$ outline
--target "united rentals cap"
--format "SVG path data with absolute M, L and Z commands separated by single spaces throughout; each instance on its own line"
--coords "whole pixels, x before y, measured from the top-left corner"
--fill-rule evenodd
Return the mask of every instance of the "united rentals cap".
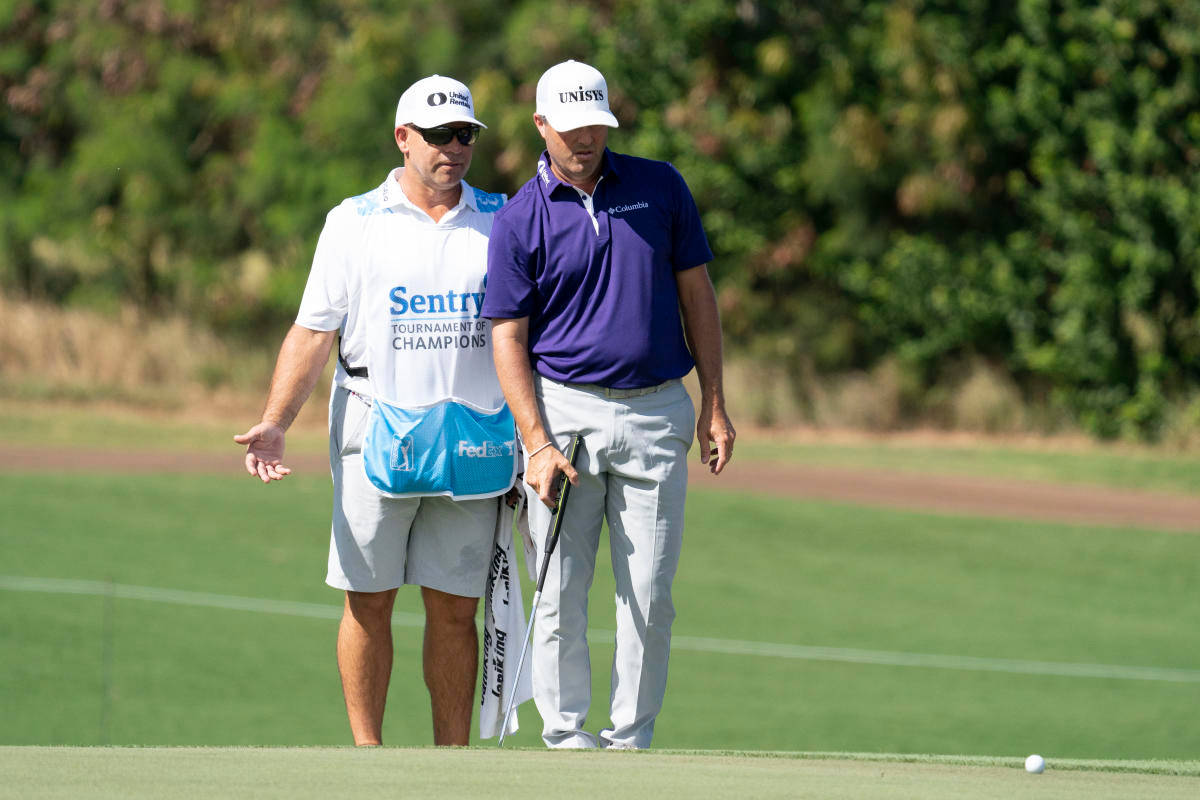
M 618 128 L 618 121 L 610 111 L 607 84 L 602 74 L 592 66 L 569 59 L 548 69 L 539 80 L 536 93 L 536 113 L 545 118 L 552 128 L 558 131 L 567 131 L 590 125 L 604 125 Z
M 471 92 L 466 85 L 454 79 L 435 74 L 417 81 L 404 92 L 398 102 L 395 121 L 395 127 L 411 124 L 420 128 L 432 128 L 454 122 L 462 122 L 478 125 L 483 128 L 488 127 L 475 118 Z

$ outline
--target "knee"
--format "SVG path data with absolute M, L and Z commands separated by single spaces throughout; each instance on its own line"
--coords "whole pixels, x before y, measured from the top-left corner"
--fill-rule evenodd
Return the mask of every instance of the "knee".
M 347 591 L 344 616 L 352 618 L 364 627 L 374 627 L 382 624 L 390 626 L 392 610 L 396 593 L 394 589 L 389 591 L 371 593 Z
M 478 606 L 478 598 L 458 596 L 427 588 L 422 591 L 426 612 L 427 624 L 438 627 L 474 628 L 476 611 Z

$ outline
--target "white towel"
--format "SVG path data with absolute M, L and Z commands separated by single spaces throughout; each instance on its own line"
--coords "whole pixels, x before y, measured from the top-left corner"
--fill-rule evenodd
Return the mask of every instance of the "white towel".
M 528 524 L 523 491 L 514 510 L 501 498 L 494 543 L 494 549 L 485 592 L 482 680 L 479 722 L 480 738 L 485 739 L 500 735 L 505 713 L 514 690 L 512 677 L 516 670 L 526 633 L 526 621 L 519 575 L 516 570 L 513 530 L 514 518 L 522 527 L 522 539 L 527 536 Z M 532 698 L 531 666 L 527 665 L 515 682 L 516 706 Z M 510 735 L 519 729 L 515 708 L 505 735 Z

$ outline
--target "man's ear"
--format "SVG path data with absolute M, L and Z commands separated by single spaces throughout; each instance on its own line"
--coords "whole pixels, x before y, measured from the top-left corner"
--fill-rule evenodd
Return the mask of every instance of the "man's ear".
M 407 138 L 411 131 L 405 126 L 399 126 L 395 128 L 394 134 L 394 138 L 398 147 L 402 154 L 407 155 L 408 143 Z

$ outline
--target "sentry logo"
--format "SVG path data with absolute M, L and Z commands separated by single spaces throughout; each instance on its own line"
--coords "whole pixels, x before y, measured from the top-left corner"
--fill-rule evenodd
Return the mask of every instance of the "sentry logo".
M 547 186 L 550 182 L 550 177 L 548 169 L 544 160 L 539 160 L 537 168 L 538 174 Z
M 423 315 L 430 314 L 439 315 L 452 314 L 471 315 L 476 319 L 480 316 L 485 293 L 481 292 L 457 292 L 450 290 L 443 293 L 431 293 L 427 294 L 417 293 L 409 295 L 407 286 L 396 286 L 389 291 L 390 313 L 393 318 L 410 315 Z
M 486 441 L 474 446 L 469 441 L 459 440 L 457 452 L 458 457 L 480 458 L 512 457 L 515 452 L 513 440 L 497 443 Z

